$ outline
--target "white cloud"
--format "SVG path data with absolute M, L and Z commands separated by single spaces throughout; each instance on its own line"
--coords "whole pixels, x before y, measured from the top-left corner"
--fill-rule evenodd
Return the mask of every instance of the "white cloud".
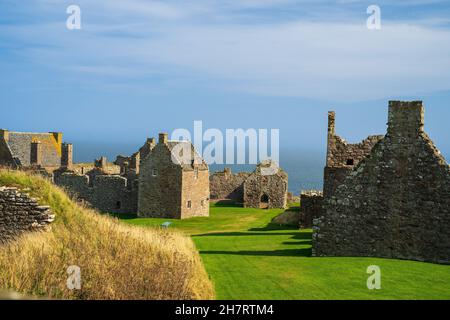
M 383 98 L 391 96 L 410 95 L 450 89 L 450 30 L 435 28 L 431 25 L 415 25 L 411 22 L 396 23 L 384 20 L 381 31 L 367 30 L 364 15 L 360 21 L 349 21 L 338 23 L 307 22 L 303 21 L 242 24 L 237 22 L 217 23 L 199 21 L 191 17 L 202 12 L 214 12 L 215 7 L 208 2 L 202 6 L 192 0 L 184 7 L 172 1 L 167 3 L 151 1 L 131 0 L 125 5 L 116 4 L 104 11 L 104 16 L 98 20 L 84 20 L 84 29 L 79 32 L 69 32 L 62 28 L 63 24 L 42 24 L 31 29 L 26 26 L 3 29 L 7 33 L 13 34 L 30 46 L 22 54 L 38 63 L 43 63 L 65 71 L 115 76 L 125 75 L 124 83 L 133 75 L 137 78 L 152 73 L 167 79 L 159 84 L 176 83 L 175 78 L 189 79 L 208 84 L 210 89 L 235 90 L 267 95 L 300 96 L 309 98 L 346 101 Z M 240 4 L 246 6 L 273 6 L 291 2 L 287 0 L 268 0 L 257 3 L 251 0 Z M 134 14 L 139 11 L 144 18 L 137 19 L 109 20 L 111 12 Z M 47 46 L 33 46 L 37 41 Z M 225 1 L 222 5 L 232 3 Z

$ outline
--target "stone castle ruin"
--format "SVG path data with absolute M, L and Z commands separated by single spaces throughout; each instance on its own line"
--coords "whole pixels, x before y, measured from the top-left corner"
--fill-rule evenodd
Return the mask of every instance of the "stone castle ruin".
M 450 167 L 424 130 L 424 108 L 421 101 L 408 102 L 390 101 L 387 135 L 371 137 L 355 147 L 346 144 L 334 134 L 334 114 L 330 112 L 330 121 L 328 137 L 327 167 L 325 168 L 323 205 L 318 216 L 314 219 L 313 236 L 313 255 L 318 256 L 363 256 L 406 259 L 450 264 Z
M 374 145 L 384 137 L 381 135 L 376 135 L 370 136 L 361 142 L 354 144 L 347 143 L 347 142 L 335 133 L 335 112 L 329 112 L 328 117 L 327 155 L 326 160 L 326 166 L 324 170 L 324 188 L 323 192 L 325 197 L 332 195 L 337 187 L 342 183 L 345 178 L 359 162 L 369 155 Z
M 286 208 L 288 195 L 288 176 L 286 172 L 280 168 L 272 160 L 266 160 L 257 165 L 256 169 L 250 173 L 246 172 L 232 173 L 230 168 L 225 168 L 223 172 L 214 173 L 210 177 L 211 200 L 229 200 L 234 202 L 243 204 L 244 207 L 251 208 Z M 266 170 L 271 172 L 264 172 Z
M 328 119 L 327 151 L 323 191 L 305 191 L 301 193 L 300 227 L 313 229 L 313 256 L 362 256 L 407 259 L 450 264 L 450 167 L 424 130 L 424 108 L 421 101 L 406 102 L 390 101 L 389 106 L 387 134 L 371 136 L 357 144 L 349 144 L 335 133 L 335 112 L 329 112 Z M 288 175 L 270 160 L 260 163 L 253 172 L 233 174 L 230 169 L 210 175 L 208 166 L 189 141 L 171 141 L 165 133 L 159 135 L 158 143 L 151 137 L 139 150 L 130 156 L 118 156 L 113 165 L 103 156 L 91 164 L 73 164 L 73 145 L 62 142 L 62 133 L 23 133 L 0 130 L 0 166 L 46 172 L 55 183 L 63 187 L 75 198 L 107 213 L 137 213 L 141 217 L 185 218 L 209 215 L 209 200 L 230 200 L 252 208 L 286 208 L 288 199 Z M 39 206 L 36 201 L 15 190 L 2 188 L 0 194 L 0 212 L 0 233 L 5 239 L 14 235 L 7 228 L 13 226 L 14 232 L 44 227 L 53 219 L 47 209 Z M 33 214 L 12 220 L 11 215 L 21 215 L 20 206 L 26 206 Z
M 210 196 L 216 199 L 231 199 L 242 204 L 246 207 L 263 208 L 285 208 L 287 204 L 287 174 L 272 162 L 268 161 L 259 164 L 254 172 L 233 174 L 227 169 L 222 173 L 216 173 L 210 177 L 208 166 L 189 141 L 170 141 L 167 134 L 160 134 L 158 144 L 154 138 L 149 138 L 139 150 L 130 156 L 118 156 L 113 163 L 109 163 L 105 157 L 101 157 L 90 164 L 73 164 L 73 144 L 62 143 L 62 133 L 23 133 L 0 130 L 0 165 L 38 172 L 52 179 L 54 183 L 62 187 L 76 200 L 96 208 L 101 211 L 115 214 L 136 213 L 141 217 L 188 218 L 198 216 L 208 216 Z M 273 172 L 265 174 L 268 170 Z
M 209 169 L 207 164 L 196 151 L 193 145 L 190 141 L 170 141 L 167 134 L 163 133 L 159 135 L 159 143 L 153 147 L 147 156 L 142 159 L 140 166 L 139 178 L 138 205 L 138 216 L 143 217 L 162 217 L 183 219 L 184 218 L 199 216 L 209 216 Z
M 63 134 L 58 132 L 42 133 L 34 133 L 12 132 L 4 129 L 0 129 L 0 165 L 16 168 L 33 167 L 43 167 L 49 170 L 54 170 L 63 167 L 70 167 L 72 164 L 72 152 L 73 146 L 70 144 L 63 144 Z
M 379 135 L 373 135 L 368 137 L 359 143 L 352 144 L 336 134 L 335 127 L 336 116 L 334 111 L 328 112 L 328 127 L 327 142 L 326 165 L 324 169 L 323 187 L 323 191 L 312 190 L 301 192 L 301 201 L 300 228 L 311 228 L 313 220 L 320 215 L 322 208 L 323 198 L 332 196 L 338 186 L 343 182 L 346 177 L 358 164 L 362 160 L 369 155 L 374 145 L 385 136 Z
M 169 141 L 166 134 L 160 134 L 158 145 L 154 138 L 148 139 L 144 145 L 135 153 L 129 157 L 119 155 L 113 165 L 108 164 L 107 159 L 102 157 L 94 161 L 94 167 L 87 172 L 66 168 L 54 172 L 54 182 L 63 187 L 74 197 L 80 201 L 89 204 L 103 212 L 114 213 L 136 213 L 142 217 L 187 218 L 197 216 L 209 216 L 209 168 L 197 153 L 190 141 Z M 188 146 L 190 153 L 195 156 L 187 163 L 173 163 L 172 149 L 180 144 Z

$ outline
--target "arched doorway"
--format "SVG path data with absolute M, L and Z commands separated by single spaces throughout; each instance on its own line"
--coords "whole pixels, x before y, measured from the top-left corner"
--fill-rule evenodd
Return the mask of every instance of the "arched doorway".
M 260 201 L 260 208 L 263 209 L 268 209 L 269 205 L 269 196 L 265 193 L 264 192 L 261 196 Z

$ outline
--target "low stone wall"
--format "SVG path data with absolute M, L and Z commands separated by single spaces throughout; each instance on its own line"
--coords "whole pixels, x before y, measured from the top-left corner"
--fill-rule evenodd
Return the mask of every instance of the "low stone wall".
M 299 227 L 303 229 L 313 228 L 313 220 L 320 216 L 324 197 L 321 191 L 312 190 L 310 191 L 302 191 L 300 198 L 300 210 Z
M 54 216 L 48 206 L 40 206 L 37 200 L 24 193 L 22 193 L 16 188 L 0 187 L 0 243 L 4 243 L 13 239 L 22 233 L 28 231 L 34 231 L 44 229 L 54 220 Z

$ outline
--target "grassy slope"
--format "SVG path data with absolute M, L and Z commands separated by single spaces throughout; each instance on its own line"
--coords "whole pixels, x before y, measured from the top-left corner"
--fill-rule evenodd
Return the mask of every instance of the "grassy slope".
M 191 240 L 187 237 L 175 231 L 156 229 L 146 229 L 123 225 L 116 220 L 79 206 L 69 200 L 65 193 L 46 180 L 19 172 L 0 170 L 0 185 L 15 186 L 22 188 L 30 188 L 29 193 L 40 199 L 40 203 L 50 205 L 57 216 L 51 231 L 30 233 L 7 245 L 0 246 L 0 289 L 11 289 L 29 295 L 35 295 L 56 298 L 83 299 L 209 299 L 214 298 L 214 290 Z M 67 268 L 72 265 L 81 267 L 82 289 L 73 291 L 67 289 Z
M 432 299 L 450 299 L 450 266 L 439 265 L 409 261 L 368 258 L 311 258 L 311 230 L 298 231 L 294 228 L 278 227 L 270 224 L 271 219 L 281 213 L 283 210 L 262 210 L 212 205 L 210 218 L 195 218 L 181 221 L 160 219 L 134 219 L 130 216 L 125 221 L 132 224 L 148 226 L 158 225 L 165 221 L 173 221 L 173 227 L 192 235 L 208 272 L 215 284 L 217 299 Z M 365 270 L 371 265 L 381 266 L 382 276 L 382 289 L 372 291 L 367 289 L 366 283 L 368 275 Z

